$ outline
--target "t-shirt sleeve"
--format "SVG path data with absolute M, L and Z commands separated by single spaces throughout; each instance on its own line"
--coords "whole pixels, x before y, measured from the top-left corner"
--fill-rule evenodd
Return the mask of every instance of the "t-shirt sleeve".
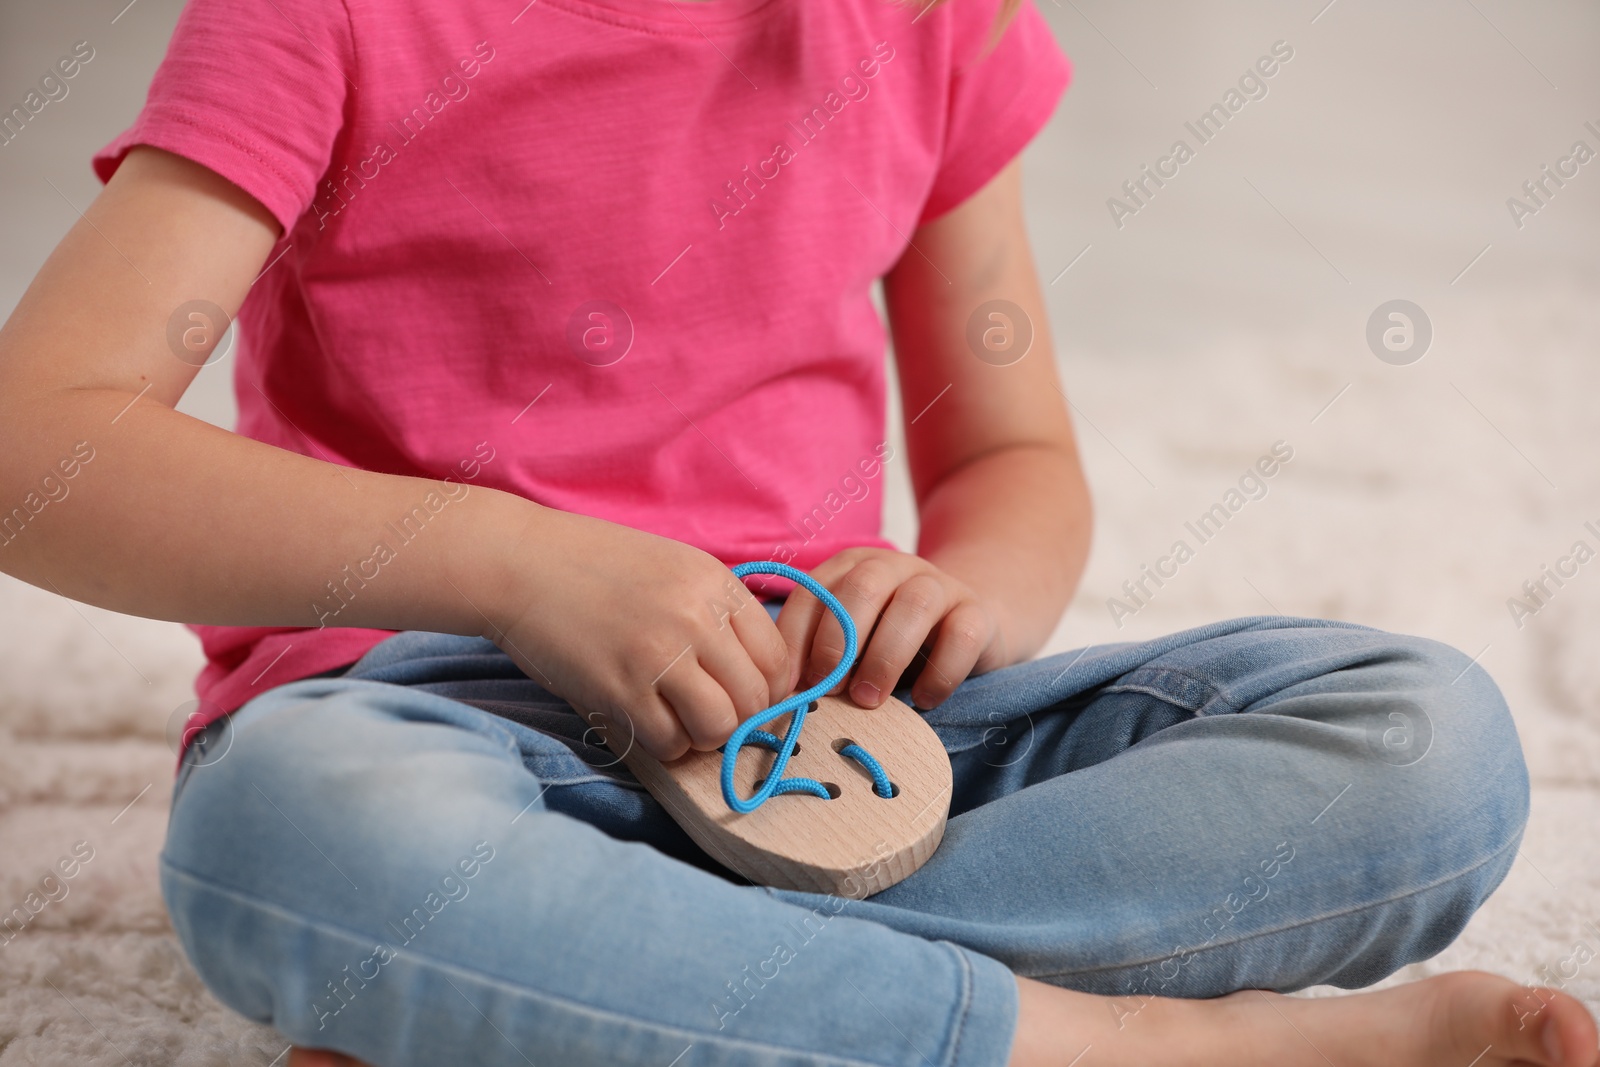
M 948 7 L 955 22 L 958 52 L 947 98 L 946 133 L 939 166 L 919 223 L 925 223 L 953 209 L 982 188 L 1013 160 L 1049 120 L 1071 77 L 1071 66 L 1032 0 L 1024 0 L 992 49 L 988 49 L 991 24 L 1001 5 L 996 1 L 950 0 Z
M 220 174 L 260 201 L 288 232 L 310 205 L 344 123 L 346 100 L 355 92 L 356 76 L 349 21 L 344 5 L 335 0 L 190 0 L 179 20 L 165 56 L 152 79 L 145 105 L 131 126 L 92 158 L 99 179 L 108 181 L 132 146 L 148 145 L 181 155 Z

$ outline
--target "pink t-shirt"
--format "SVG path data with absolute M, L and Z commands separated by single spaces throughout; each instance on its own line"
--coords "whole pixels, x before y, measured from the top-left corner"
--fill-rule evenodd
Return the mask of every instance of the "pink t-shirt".
M 992 52 L 982 52 L 999 0 L 953 0 L 927 11 L 887 0 L 413 0 L 190 0 L 135 124 L 93 159 L 106 180 L 132 144 L 153 145 L 208 166 L 261 201 L 286 231 L 238 314 L 235 378 L 240 434 L 335 464 L 484 485 L 694 544 L 728 563 L 774 558 L 808 569 L 848 546 L 880 545 L 882 464 L 902 461 L 885 443 L 885 334 L 869 290 L 899 259 L 916 227 L 955 207 L 994 177 L 1046 123 L 1069 79 L 1069 66 L 1036 9 L 1026 2 Z M 229 712 L 268 688 L 354 661 L 392 631 L 340 628 L 333 586 L 298 628 L 195 626 L 209 661 L 195 684 L 207 718 Z M 395 518 L 386 543 L 397 548 L 430 518 L 426 509 Z M 371 572 L 373 560 L 351 559 L 351 572 Z

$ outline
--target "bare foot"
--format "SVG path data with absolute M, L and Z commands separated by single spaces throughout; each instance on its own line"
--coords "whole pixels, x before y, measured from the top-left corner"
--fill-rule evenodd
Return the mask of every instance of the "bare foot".
M 1094 996 L 1019 977 L 1020 1018 L 1009 1067 L 1067 1067 L 1091 1048 L 1081 1067 L 1144 1067 L 1155 1062 L 1167 1067 L 1597 1067 L 1600 1063 L 1596 1024 L 1580 1001 L 1545 988 L 1532 989 L 1492 974 L 1468 971 L 1447 974 L 1382 991 L 1327 998 L 1295 998 L 1251 989 L 1211 1000 Z
M 1067 1067 L 1082 1058 L 1086 1067 L 1145 1067 L 1153 1063 L 1175 1067 L 1600 1067 L 1597 1026 L 1583 1005 L 1570 996 L 1544 988 L 1529 988 L 1492 974 L 1468 971 L 1448 974 L 1377 992 L 1322 998 L 1296 998 L 1251 989 L 1211 1000 L 1094 996 L 1019 977 L 1020 1016 L 1009 1067 Z M 287 1067 L 367 1067 L 361 1062 L 332 1051 L 293 1048 Z
M 325 1050 L 309 1049 L 294 1047 L 290 1053 L 287 1067 L 368 1067 L 361 1062 L 339 1053 Z

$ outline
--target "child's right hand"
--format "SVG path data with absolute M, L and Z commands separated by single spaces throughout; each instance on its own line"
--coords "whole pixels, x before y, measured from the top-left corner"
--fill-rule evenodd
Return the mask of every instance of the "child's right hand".
M 687 544 L 602 520 L 540 507 L 530 518 L 513 550 L 506 598 L 486 634 L 531 678 L 567 700 L 592 724 L 606 727 L 604 741 L 620 756 L 636 744 L 658 760 L 671 761 L 693 749 L 712 751 L 743 721 L 790 694 L 798 671 L 772 618 L 740 580 L 718 559 Z

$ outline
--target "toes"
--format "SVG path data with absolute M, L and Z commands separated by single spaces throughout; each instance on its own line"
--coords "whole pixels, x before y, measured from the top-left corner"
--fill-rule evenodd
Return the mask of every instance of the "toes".
M 1552 1057 L 1550 1061 L 1556 1067 L 1593 1067 L 1600 1062 L 1600 1038 L 1595 1021 L 1583 1004 L 1569 995 L 1546 989 L 1537 990 L 1548 1002 L 1545 1012 L 1546 1019 L 1541 1037 Z
M 1594 1020 L 1583 1004 L 1569 995 L 1544 987 L 1518 987 L 1510 994 L 1509 1003 L 1511 1021 L 1505 1028 L 1502 1048 L 1510 1055 L 1544 1067 L 1594 1067 L 1600 1060 L 1599 1037 Z

